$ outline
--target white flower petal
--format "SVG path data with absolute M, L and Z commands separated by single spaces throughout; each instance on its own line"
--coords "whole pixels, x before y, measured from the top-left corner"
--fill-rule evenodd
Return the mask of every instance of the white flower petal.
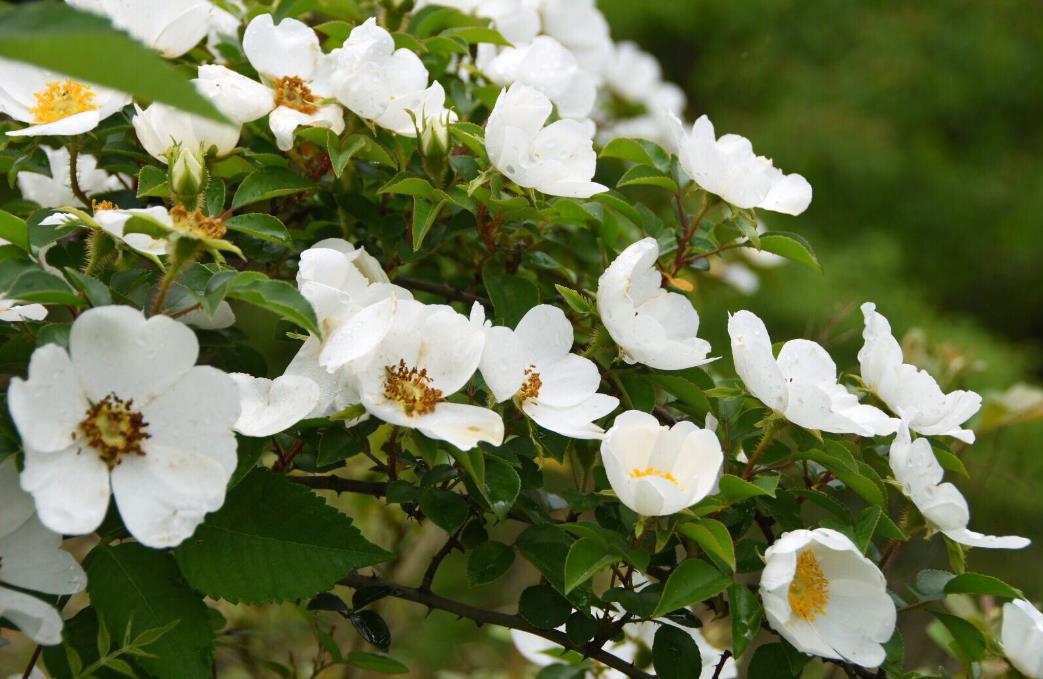
M 508 328 L 498 326 L 487 329 L 480 367 L 482 377 L 498 403 L 505 401 L 513 397 L 522 386 L 526 378 L 525 371 L 528 367 L 525 349 L 516 333 Z
M 239 389 L 242 411 L 234 429 L 247 436 L 258 437 L 270 436 L 284 431 L 309 415 L 318 404 L 320 395 L 319 387 L 312 379 L 291 375 L 284 375 L 273 380 L 255 377 L 241 373 L 232 373 L 231 376 Z
M 730 316 L 728 326 L 736 371 L 752 394 L 773 410 L 782 411 L 787 408 L 788 394 L 785 379 L 772 353 L 771 341 L 762 320 L 750 312 L 744 310 Z
M 86 585 L 86 574 L 70 553 L 60 550 L 61 536 L 43 526 L 37 517 L 32 516 L 15 532 L 0 539 L 0 558 L 2 562 L 2 572 L 0 578 L 3 582 L 22 588 L 55 595 L 67 595 L 82 591 Z
M 1016 600 L 1003 606 L 1003 617 L 1001 631 L 1001 638 L 1004 652 L 1015 668 L 1030 679 L 1043 679 L 1043 614 L 1026 600 Z
M 72 136 L 82 134 L 97 127 L 101 119 L 99 112 L 95 110 L 91 110 L 68 116 L 54 122 L 34 125 L 19 130 L 7 131 L 8 136 Z
M 618 407 L 619 401 L 616 397 L 595 393 L 576 405 L 561 407 L 549 406 L 539 402 L 526 401 L 522 405 L 522 410 L 539 426 L 567 437 L 578 439 L 601 439 L 605 433 L 603 428 L 592 422 L 606 416 Z
M 318 108 L 314 113 L 306 113 L 284 106 L 280 106 L 274 109 L 269 116 L 269 123 L 280 150 L 287 151 L 293 148 L 295 130 L 299 127 L 310 126 L 330 129 L 336 134 L 340 134 L 344 128 L 343 110 L 337 104 L 329 104 Z
M 433 413 L 414 418 L 416 428 L 426 436 L 447 442 L 461 450 L 469 450 L 483 441 L 497 447 L 503 443 L 504 427 L 501 417 L 495 411 L 471 405 L 443 402 L 438 405 Z
M 55 344 L 47 344 L 34 351 L 30 360 L 27 380 L 12 379 L 8 392 L 8 406 L 20 435 L 27 446 L 44 453 L 62 450 L 69 446 L 80 423 L 85 418 L 89 405 L 77 378 L 72 362 L 66 350 Z
M 8 619 L 32 640 L 41 645 L 55 645 L 61 643 L 62 620 L 56 609 L 49 604 L 33 596 L 5 588 L 0 586 L 0 616 Z
M 224 66 L 211 64 L 204 64 L 199 67 L 196 85 L 200 91 L 211 99 L 219 110 L 231 119 L 239 123 L 247 123 L 260 118 L 269 113 L 275 107 L 274 94 L 271 89 Z
M 101 523 L 108 508 L 110 492 L 108 468 L 94 452 L 73 446 L 59 452 L 39 453 L 27 447 L 25 457 L 25 467 L 20 477 L 21 488 L 33 496 L 38 516 L 43 524 L 52 531 L 63 534 L 82 535 L 94 531 Z
M 288 76 L 296 76 L 306 80 L 310 79 L 322 57 L 322 53 L 318 38 L 310 27 L 295 19 L 287 18 L 275 25 L 271 14 L 262 14 L 255 17 L 246 28 L 243 38 L 243 49 L 251 65 L 265 77 L 272 79 Z

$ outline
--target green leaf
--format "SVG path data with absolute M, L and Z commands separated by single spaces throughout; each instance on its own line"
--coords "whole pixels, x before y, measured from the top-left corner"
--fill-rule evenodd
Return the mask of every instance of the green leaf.
M 867 507 L 860 515 L 854 527 L 854 533 L 855 541 L 861 551 L 866 552 L 873 536 L 881 519 L 882 511 L 880 507 L 875 506 L 871 507 Z
M 342 141 L 335 135 L 330 133 L 327 138 L 327 150 L 335 176 L 339 178 L 352 158 L 366 146 L 366 138 L 359 135 L 352 136 Z
M 760 235 L 761 250 L 776 254 L 788 259 L 804 264 L 820 272 L 822 269 L 810 244 L 806 239 L 798 234 L 787 232 L 767 232 Z
M 750 663 L 747 673 L 750 678 L 755 677 L 759 679 L 797 679 L 802 672 L 794 672 L 790 665 L 785 648 L 781 643 L 762 645 L 756 649 Z
M 421 249 L 423 242 L 445 204 L 446 200 L 441 200 L 434 204 L 419 197 L 415 197 L 413 202 L 412 229 L 413 251 L 417 252 Z
M 980 661 L 984 656 L 986 641 L 984 635 L 975 625 L 961 618 L 947 614 L 935 612 L 935 616 L 946 628 L 953 637 L 958 648 L 966 658 L 972 661 Z
M 702 670 L 702 658 L 698 647 L 693 637 L 683 629 L 667 624 L 660 624 L 654 635 L 652 651 L 653 665 L 657 677 L 661 679 L 683 679 L 700 676 Z
M 488 456 L 485 462 L 484 496 L 495 514 L 501 520 L 505 519 L 518 496 L 521 488 L 521 480 L 516 470 L 506 461 L 494 456 Z
M 740 501 L 759 496 L 775 497 L 774 491 L 760 486 L 733 475 L 727 474 L 723 474 L 720 480 L 720 491 L 723 496 L 732 501 Z
M 223 222 L 224 226 L 231 230 L 249 235 L 257 238 L 289 247 L 293 246 L 293 241 L 285 225 L 277 218 L 269 214 L 261 213 L 248 213 L 237 215 Z
M 594 305 L 588 297 L 577 291 L 559 284 L 555 284 L 555 288 L 559 293 L 571 309 L 581 314 L 589 314 L 594 312 Z
M 212 597 L 237 602 L 256 603 L 292 600 L 311 596 L 331 588 L 338 578 L 354 570 L 386 561 L 394 555 L 366 540 L 348 518 L 307 489 L 277 474 L 257 468 L 230 492 L 223 508 L 208 516 L 192 537 L 176 550 L 177 562 L 186 578 L 194 587 Z
M 264 167 L 248 175 L 239 186 L 232 201 L 231 209 L 236 210 L 246 205 L 308 190 L 314 188 L 314 183 L 308 179 L 281 167 Z
M 440 35 L 453 38 L 460 38 L 471 44 L 486 43 L 504 46 L 511 46 L 511 43 L 497 31 L 493 29 L 479 26 L 464 26 L 445 30 Z
M 534 284 L 523 278 L 512 276 L 493 274 L 490 266 L 485 267 L 483 274 L 484 285 L 492 302 L 498 324 L 514 327 L 527 312 L 539 303 L 539 290 Z
M 360 635 L 369 643 L 386 652 L 391 646 L 391 632 L 383 618 L 373 610 L 362 610 L 351 614 L 350 621 Z
M 438 488 L 426 488 L 421 493 L 419 500 L 420 508 L 433 522 L 448 533 L 453 533 L 463 525 L 469 513 L 468 504 L 462 495 L 451 491 Z
M 170 195 L 170 189 L 167 172 L 156 166 L 152 165 L 144 165 L 138 173 L 137 197 L 166 197 Z
M 60 304 L 79 307 L 87 304 L 86 300 L 75 292 L 65 280 L 51 273 L 38 269 L 31 269 L 17 276 L 11 285 L 6 291 L 6 297 L 27 303 Z
M 300 294 L 295 286 L 283 281 L 270 279 L 262 273 L 253 271 L 246 271 L 236 274 L 220 284 L 227 286 L 225 295 L 229 298 L 238 299 L 271 311 L 316 335 L 320 334 L 314 311 L 309 302 Z
M 572 604 L 556 590 L 548 585 L 537 585 L 529 587 L 522 592 L 519 602 L 519 614 L 534 626 L 544 629 L 554 629 L 566 623 L 572 612 Z
M 494 581 L 509 570 L 515 559 L 514 550 L 509 546 L 497 541 L 489 540 L 478 545 L 471 553 L 468 559 L 467 572 L 469 581 L 472 586 L 483 584 Z
M 18 247 L 28 253 L 30 249 L 28 230 L 25 221 L 5 211 L 0 210 L 0 240 L 5 240 Z
M 205 211 L 208 216 L 217 217 L 221 215 L 224 211 L 224 206 L 226 198 L 226 187 L 225 183 L 222 179 L 212 176 L 204 192 L 204 199 Z
M 734 572 L 736 568 L 736 560 L 734 544 L 730 533 L 724 524 L 713 519 L 704 518 L 694 522 L 682 524 L 678 529 L 681 533 L 693 539 L 716 563 L 725 565 L 729 572 Z
M 70 280 L 73 286 L 86 297 L 91 306 L 96 307 L 110 305 L 113 303 L 111 294 L 107 286 L 99 280 L 95 278 L 82 273 L 77 270 L 70 267 L 65 267 L 64 272 L 68 280 Z
M 191 83 L 189 76 L 169 63 L 152 50 L 113 27 L 107 19 L 58 3 L 32 3 L 0 11 L 0 56 L 29 63 L 81 80 L 128 93 L 140 99 L 156 101 L 218 121 L 226 120 L 209 100 L 201 95 Z
M 423 178 L 407 173 L 400 173 L 381 186 L 377 191 L 378 194 L 395 194 L 408 195 L 430 200 L 436 195 L 436 191 L 429 181 Z
M 350 666 L 383 674 L 404 674 L 409 672 L 409 668 L 405 664 L 398 660 L 387 655 L 360 651 L 351 651 L 346 658 L 346 663 Z
M 630 138 L 617 138 L 612 140 L 604 147 L 599 155 L 600 158 L 614 158 L 628 160 L 637 164 L 656 168 L 662 172 L 669 172 L 670 157 L 668 153 L 657 145 L 650 141 Z
M 683 404 L 689 408 L 692 415 L 705 418 L 710 409 L 710 404 L 703 391 L 694 383 L 682 376 L 674 374 L 664 374 L 657 373 L 647 376 L 650 381 L 679 399 Z
M 731 580 L 707 562 L 700 560 L 690 559 L 681 563 L 668 578 L 653 616 L 657 617 L 695 603 L 704 601 L 722 592 L 731 584 Z
M 616 188 L 620 188 L 628 186 L 652 186 L 665 189 L 673 193 L 677 193 L 679 189 L 675 181 L 658 169 L 645 165 L 636 165 L 628 170 L 620 179 L 617 183 Z
M 523 556 L 535 566 L 551 584 L 561 592 L 565 591 L 564 578 L 565 562 L 573 541 L 564 531 L 554 525 L 534 525 L 526 529 L 517 539 L 515 545 Z
M 620 559 L 619 555 L 609 550 L 599 541 L 589 538 L 583 538 L 575 542 L 570 549 L 565 564 L 565 592 L 568 593 L 591 578 L 604 568 Z
M 991 596 L 1014 599 L 1024 598 L 1023 593 L 997 578 L 988 575 L 973 573 L 964 573 L 948 580 L 945 585 L 944 590 L 946 594 L 954 594 L 961 593 Z
M 732 651 L 736 658 L 741 657 L 760 630 L 763 614 L 762 606 L 756 595 L 746 585 L 734 584 L 729 587 L 728 592 L 732 632 Z
M 140 656 L 135 661 L 158 679 L 206 679 L 210 677 L 214 637 L 206 607 L 201 597 L 184 583 L 173 557 L 167 552 L 148 549 L 138 544 L 127 543 L 114 546 L 101 545 L 92 550 L 86 564 L 88 591 L 92 604 L 99 612 L 102 622 L 120 638 L 128 628 L 134 635 L 149 629 L 164 627 L 172 622 L 176 625 L 148 647 L 150 657 Z M 232 568 L 239 569 L 246 565 L 237 561 Z

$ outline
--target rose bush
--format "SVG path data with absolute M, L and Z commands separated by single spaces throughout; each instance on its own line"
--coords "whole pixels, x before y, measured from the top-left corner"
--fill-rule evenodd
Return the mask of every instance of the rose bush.
M 220 670 L 216 650 L 233 634 L 216 605 L 293 603 L 313 624 L 319 653 L 306 669 L 256 657 L 279 675 L 317 675 L 334 665 L 403 674 L 381 604 L 397 598 L 505 629 L 542 677 L 799 677 L 808 665 L 826 663 L 853 677 L 938 677 L 906 665 L 898 619 L 912 609 L 930 612 L 954 660 L 972 677 L 1015 671 L 1040 679 L 1041 615 L 1017 588 L 974 570 L 972 548 L 1025 549 L 1028 540 L 972 532 L 967 501 L 951 481 L 965 471 L 982 397 L 965 390 L 945 392 L 931 373 L 908 362 L 885 317 L 868 302 L 858 369 L 840 370 L 823 345 L 796 337 L 776 349 L 761 319 L 739 308 L 728 318 L 701 318 L 693 302 L 709 271 L 745 290 L 756 268 L 787 260 L 819 268 L 812 246 L 796 232 L 766 228 L 757 211 L 781 226 L 808 209 L 813 187 L 701 117 L 688 129 L 677 119 L 685 104 L 652 57 L 630 43 L 615 44 L 593 0 L 525 0 L 334 2 L 114 3 L 78 1 L 5 10 L 0 16 L 0 160 L 11 182 L 0 216 L 0 343 L 5 386 L 0 434 L 0 617 L 46 648 L 41 663 L 55 677 L 211 677 Z M 444 597 L 435 586 L 440 565 L 460 551 L 473 586 L 496 582 L 519 560 L 531 564 L 513 610 Z M 317 492 L 354 493 L 391 508 L 401 528 L 396 540 L 376 539 Z M 399 582 L 390 566 L 411 550 L 410 532 L 433 525 L 445 533 L 420 582 Z M 923 538 L 945 542 L 947 569 L 931 564 L 912 580 L 889 577 L 905 543 Z M 81 566 L 59 548 L 60 536 L 96 535 Z M 83 607 L 61 627 L 62 597 L 84 589 Z M 709 324 L 728 331 L 731 346 L 713 346 L 698 333 Z M 345 649 L 328 629 L 352 626 L 359 638 Z M 704 638 L 702 624 L 727 632 Z

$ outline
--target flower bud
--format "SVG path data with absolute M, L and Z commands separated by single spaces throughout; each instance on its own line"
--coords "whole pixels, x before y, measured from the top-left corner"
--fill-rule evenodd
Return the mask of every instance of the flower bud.
M 443 112 L 438 115 L 425 118 L 420 134 L 421 152 L 425 158 L 441 158 L 448 154 L 449 146 L 449 112 Z
M 177 196 L 196 198 L 204 188 L 207 181 L 207 170 L 198 154 L 192 152 L 185 148 L 180 148 L 169 170 L 171 188 Z

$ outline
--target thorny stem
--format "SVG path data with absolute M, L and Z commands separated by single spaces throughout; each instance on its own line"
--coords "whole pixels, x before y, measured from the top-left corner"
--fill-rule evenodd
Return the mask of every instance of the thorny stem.
M 719 679 L 725 665 L 728 659 L 732 656 L 732 652 L 729 650 L 725 650 L 722 654 L 712 676 L 712 679 Z
M 387 484 L 378 482 L 369 482 L 333 476 L 292 476 L 290 480 L 301 485 L 318 490 L 331 490 L 338 493 L 347 492 L 382 497 L 386 495 Z
M 700 209 L 690 221 L 686 215 L 682 193 L 676 192 L 675 199 L 677 204 L 679 220 L 684 231 L 677 236 L 678 248 L 674 261 L 672 274 L 676 275 L 685 264 L 688 246 L 704 216 L 711 206 L 708 193 L 703 193 Z
M 492 307 L 491 301 L 487 298 L 475 295 L 451 286 L 443 284 L 434 283 L 406 276 L 397 276 L 395 282 L 416 289 L 443 297 L 447 299 L 470 303 L 478 302 L 489 311 Z
M 91 208 L 91 201 L 79 185 L 78 176 L 78 167 L 79 143 L 73 143 L 70 148 L 70 187 L 73 193 L 76 197 L 87 208 Z
M 430 592 L 439 567 L 445 558 L 451 553 L 453 549 L 460 546 L 457 538 L 459 531 L 450 535 L 443 547 L 434 555 L 423 577 L 420 587 L 420 591 Z
M 354 573 L 339 581 L 340 585 L 356 588 L 378 586 L 389 588 L 388 596 L 420 604 L 432 609 L 442 610 L 473 621 L 479 625 L 490 624 L 526 632 L 545 639 L 565 648 L 589 657 L 634 679 L 652 679 L 653 676 L 612 654 L 588 644 L 574 644 L 565 633 L 557 630 L 537 628 L 520 616 L 479 608 L 420 589 L 403 586 L 374 577 Z

